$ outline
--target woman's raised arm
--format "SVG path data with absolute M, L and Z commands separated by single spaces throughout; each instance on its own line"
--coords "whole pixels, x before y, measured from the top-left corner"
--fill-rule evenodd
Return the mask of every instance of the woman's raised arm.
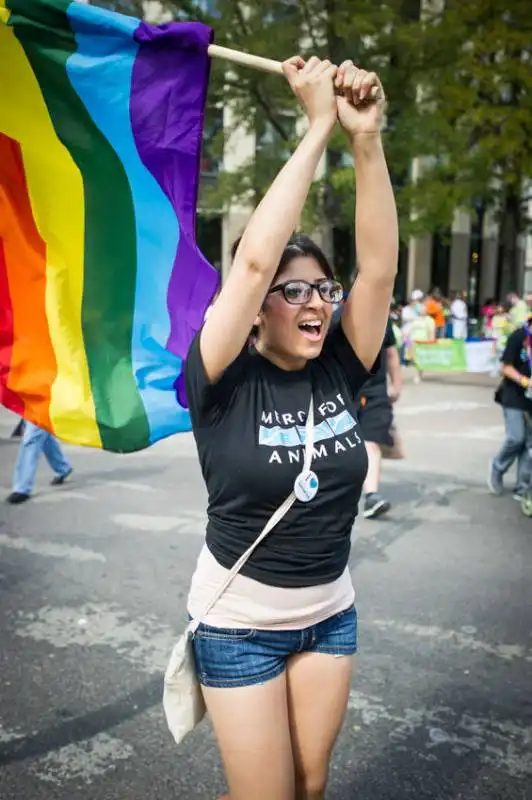
M 342 325 L 347 338 L 359 359 L 368 369 L 372 367 L 381 348 L 388 319 L 398 261 L 398 226 L 396 206 L 380 134 L 385 101 L 383 90 L 377 75 L 358 69 L 349 61 L 341 65 L 336 76 L 336 85 L 343 89 L 344 95 L 338 98 L 338 117 L 349 138 L 355 165 L 356 205 L 355 219 L 357 274 L 342 316 Z M 378 90 L 376 100 L 371 100 L 375 91 L 376 86 Z
M 231 270 L 218 298 L 212 307 L 201 333 L 200 349 L 206 373 L 210 382 L 215 383 L 241 351 L 245 344 L 278 266 L 283 251 L 288 240 L 297 226 L 314 174 L 334 127 L 337 116 L 337 109 L 333 82 L 338 69 L 329 62 L 313 57 L 306 63 L 298 56 L 284 63 L 283 70 L 293 90 L 300 100 L 308 117 L 309 127 L 295 152 L 280 172 L 252 216 L 239 245 Z

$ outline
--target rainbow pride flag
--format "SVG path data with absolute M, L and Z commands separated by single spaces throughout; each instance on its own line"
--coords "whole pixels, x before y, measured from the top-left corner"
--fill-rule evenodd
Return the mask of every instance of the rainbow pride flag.
M 142 449 L 164 437 L 191 429 L 183 385 L 183 360 L 218 285 L 218 274 L 196 248 L 195 227 L 200 153 L 209 70 L 208 48 L 213 31 L 200 23 L 173 23 L 155 26 L 83 3 L 60 0 L 0 0 L 0 403 L 68 442 L 124 453 Z

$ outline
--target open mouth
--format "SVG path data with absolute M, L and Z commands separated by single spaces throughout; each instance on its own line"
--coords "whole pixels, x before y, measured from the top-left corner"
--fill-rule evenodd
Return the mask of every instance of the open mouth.
M 307 321 L 299 323 L 298 327 L 305 337 L 311 341 L 315 342 L 320 340 L 323 325 L 321 321 L 315 320 L 307 320 Z

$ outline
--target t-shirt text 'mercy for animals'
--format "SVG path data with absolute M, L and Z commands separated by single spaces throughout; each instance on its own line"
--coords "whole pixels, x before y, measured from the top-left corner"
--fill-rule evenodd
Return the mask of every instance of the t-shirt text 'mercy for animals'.
M 342 394 L 338 393 L 333 400 L 327 400 L 321 403 L 315 411 L 318 420 L 315 425 L 314 434 L 313 460 L 325 458 L 334 453 L 336 455 L 363 443 L 356 429 L 357 422 L 347 408 Z M 258 444 L 273 448 L 269 462 L 282 464 L 284 459 L 288 459 L 288 463 L 302 465 L 305 439 L 305 430 L 306 412 L 300 410 L 294 415 L 290 413 L 280 414 L 276 411 L 263 411 L 259 431 Z

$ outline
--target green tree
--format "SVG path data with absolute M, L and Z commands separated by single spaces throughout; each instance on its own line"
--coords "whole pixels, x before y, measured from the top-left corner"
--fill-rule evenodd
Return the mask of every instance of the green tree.
M 328 56 L 337 63 L 348 57 L 366 68 L 379 71 L 388 97 L 387 126 L 384 137 L 399 209 L 401 236 L 405 243 L 410 236 L 448 231 L 456 207 L 470 209 L 472 214 L 494 213 L 501 223 L 501 260 L 502 290 L 517 285 L 517 236 L 527 225 L 524 185 L 532 176 L 532 6 L 519 0 L 447 0 L 442 10 L 420 14 L 420 0 L 300 0 L 218 0 L 214 3 L 182 0 L 163 4 L 175 18 L 203 20 L 214 27 L 219 44 L 281 60 L 295 52 Z M 297 104 L 283 79 L 244 68 L 230 69 L 227 63 L 213 62 L 206 127 L 205 152 L 215 159 L 222 156 L 225 132 L 219 122 L 220 108 L 231 107 L 233 123 L 257 134 L 257 154 L 234 172 L 224 171 L 203 185 L 201 197 L 202 214 L 215 216 L 235 202 L 257 203 L 296 143 Z M 352 168 L 344 137 L 339 129 L 330 143 L 325 177 L 313 186 L 302 225 L 309 230 L 322 221 L 338 229 L 351 230 L 354 204 Z M 119 0 L 116 9 L 139 14 L 140 0 Z M 423 168 L 420 176 L 413 181 L 412 162 L 417 155 Z M 347 261 L 340 263 L 345 278 L 353 266 Z M 215 16 L 204 11 L 215 6 Z
M 518 237 L 528 226 L 526 182 L 532 178 L 532 6 L 517 0 L 470 0 L 466 2 L 447 2 L 444 11 L 427 16 L 422 26 L 423 59 L 419 80 L 420 101 L 417 113 L 417 153 L 426 158 L 421 178 L 407 188 L 404 199 L 415 211 L 412 229 L 415 233 L 432 232 L 449 226 L 455 208 L 462 207 L 479 216 L 479 223 L 489 211 L 500 223 L 500 243 L 499 258 L 500 290 L 504 292 L 517 287 L 518 269 Z
M 207 4 L 193 0 L 182 0 L 177 3 L 164 2 L 164 7 L 176 18 L 202 20 L 214 26 L 217 42 L 233 48 L 281 60 L 296 52 L 329 57 L 337 63 L 348 57 L 368 69 L 379 70 L 389 97 L 387 147 L 394 181 L 399 192 L 407 184 L 412 154 L 413 109 L 416 105 L 410 46 L 414 38 L 418 0 L 388 0 L 376 5 L 373 0 L 292 0 L 254 0 L 253 4 L 238 0 L 217 0 L 215 17 L 205 12 Z M 231 69 L 227 63 L 214 61 L 212 65 L 204 148 L 211 158 L 221 158 L 224 144 L 224 130 L 212 134 L 220 107 L 231 107 L 234 125 L 255 133 L 257 138 L 257 153 L 234 172 L 221 171 L 215 180 L 205 180 L 201 194 L 202 215 L 217 215 L 235 202 L 258 203 L 274 177 L 296 144 L 296 122 L 299 112 L 297 102 L 284 81 L 278 77 L 244 68 Z M 352 230 L 354 201 L 352 164 L 343 133 L 339 129 L 331 140 L 325 177 L 313 185 L 302 226 L 309 231 L 322 222 L 341 229 Z M 112 6 L 118 10 L 139 15 L 139 0 L 120 0 Z M 340 265 L 346 279 L 353 268 L 352 258 L 348 258 Z M 232 131 L 225 129 L 225 136 L 230 136 Z

